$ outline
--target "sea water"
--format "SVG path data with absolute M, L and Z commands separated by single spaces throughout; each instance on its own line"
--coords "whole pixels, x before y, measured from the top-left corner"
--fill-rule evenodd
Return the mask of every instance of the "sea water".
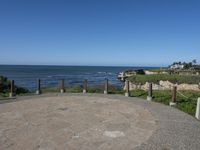
M 15 84 L 21 87 L 27 88 L 27 89 L 31 90 L 35 90 L 36 88 L 36 82 L 39 77 L 41 79 L 41 83 L 43 87 L 57 87 L 59 83 L 59 80 L 64 79 L 65 81 L 65 85 L 68 86 L 73 86 L 82 85 L 83 81 L 87 79 L 90 86 L 100 85 L 104 83 L 106 77 L 109 81 L 109 83 L 115 85 L 113 86 L 122 87 L 123 83 L 119 80 L 117 79 L 118 73 L 129 69 L 139 69 L 144 68 L 142 69 L 148 68 L 150 67 L 120 67 L 88 66 L 43 66 L 23 65 L 0 65 L 0 75 L 6 76 L 9 80 L 15 80 Z

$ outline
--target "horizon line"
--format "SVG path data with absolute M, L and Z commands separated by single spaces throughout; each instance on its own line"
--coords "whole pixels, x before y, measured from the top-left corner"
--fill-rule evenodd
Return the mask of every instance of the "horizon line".
M 66 66 L 73 67 L 138 67 L 136 68 L 141 67 L 149 67 L 154 68 L 152 67 L 160 68 L 164 68 L 168 66 L 158 66 L 154 65 L 150 66 L 143 65 L 145 66 L 137 65 L 63 65 L 45 64 L 39 65 L 41 64 L 0 64 L 0 66 L 60 66 L 64 67 L 64 66 L 68 67 Z

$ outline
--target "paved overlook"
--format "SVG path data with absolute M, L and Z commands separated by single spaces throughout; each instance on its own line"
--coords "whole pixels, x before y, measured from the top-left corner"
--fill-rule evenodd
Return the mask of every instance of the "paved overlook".
M 0 149 L 3 150 L 157 150 L 200 150 L 200 122 L 194 118 L 174 108 L 157 103 L 147 101 L 137 98 L 129 98 L 117 95 L 107 95 L 95 94 L 91 95 L 85 94 L 67 94 L 57 95 L 52 94 L 48 95 L 45 95 L 29 97 L 20 97 L 15 100 L 7 100 L 1 101 L 0 108 Z

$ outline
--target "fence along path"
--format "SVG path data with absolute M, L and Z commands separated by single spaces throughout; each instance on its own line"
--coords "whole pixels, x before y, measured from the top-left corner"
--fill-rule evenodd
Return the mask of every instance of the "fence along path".
M 177 89 L 177 93 L 184 98 L 191 100 L 195 100 L 196 102 L 196 99 L 189 97 L 188 97 L 181 92 Z M 168 87 L 161 85 L 158 86 L 165 88 L 169 88 Z M 171 91 L 173 88 L 173 86 L 171 86 Z M 177 84 L 173 85 L 176 86 L 176 85 Z
M 196 99 L 189 97 L 185 95 L 181 92 L 177 90 L 177 86 L 175 85 L 171 87 L 172 93 L 172 101 L 168 104 L 171 106 L 176 106 L 176 102 L 177 94 L 178 94 L 182 97 L 188 100 L 191 100 L 196 102 L 197 103 L 196 107 L 196 111 L 195 116 L 199 121 L 200 119 L 200 98 Z M 153 83 L 149 83 L 149 92 L 150 94 L 147 96 L 147 100 L 149 100 L 150 95 L 152 99 L 152 84 Z M 165 88 L 164 86 L 160 85 L 160 86 Z
M 172 99 L 170 103 L 168 104 L 171 106 L 176 106 L 176 104 L 177 94 L 178 94 L 184 98 L 188 100 L 190 100 L 197 101 L 196 116 L 199 116 L 196 118 L 200 119 L 200 101 L 190 97 L 188 97 L 181 92 L 177 90 L 177 86 L 175 85 L 171 87 L 172 93 Z M 36 90 L 36 94 L 41 94 L 42 89 L 40 88 L 42 87 L 46 87 L 44 86 L 48 85 L 45 80 L 41 85 L 41 79 L 37 79 Z M 64 93 L 65 91 L 65 80 L 63 79 L 55 81 L 58 85 L 57 87 L 60 91 L 60 93 Z M 147 99 L 148 101 L 152 101 L 153 97 L 153 84 L 151 83 L 149 83 L 149 86 Z M 16 96 L 14 89 L 15 85 L 15 84 L 14 80 L 11 80 L 10 95 L 8 96 L 12 98 Z M 104 79 L 106 80 L 100 84 L 104 83 L 103 84 L 104 86 L 103 92 L 104 94 L 108 94 L 109 88 L 109 83 L 108 79 Z M 125 82 L 126 87 L 125 92 L 125 96 L 128 97 L 130 96 L 130 89 L 129 82 L 127 79 Z M 84 80 L 83 83 L 82 87 L 83 91 L 81 92 L 86 93 L 88 92 L 88 80 Z M 162 85 L 158 85 L 161 87 L 166 88 L 166 87 Z

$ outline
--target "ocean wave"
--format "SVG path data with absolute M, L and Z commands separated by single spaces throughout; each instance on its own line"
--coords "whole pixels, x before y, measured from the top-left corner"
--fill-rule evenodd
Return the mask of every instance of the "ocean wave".
M 108 72 L 96 72 L 99 74 L 105 74 L 112 75 L 116 73 Z
M 96 72 L 99 74 L 106 74 L 108 72 Z

